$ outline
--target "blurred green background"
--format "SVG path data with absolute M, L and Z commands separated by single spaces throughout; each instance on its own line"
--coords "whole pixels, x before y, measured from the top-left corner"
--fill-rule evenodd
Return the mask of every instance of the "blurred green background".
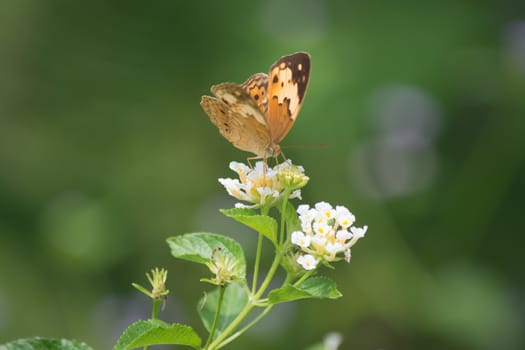
M 197 281 L 208 274 L 202 267 L 171 259 L 165 240 L 168 236 L 201 230 L 229 234 L 244 243 L 248 259 L 253 257 L 255 234 L 220 216 L 218 209 L 234 205 L 216 179 L 235 175 L 227 168 L 230 160 L 244 161 L 249 154 L 236 150 L 222 138 L 198 104 L 211 85 L 226 81 L 241 82 L 254 72 L 266 71 L 278 57 L 303 49 L 313 56 L 309 90 L 298 121 L 282 145 L 306 146 L 285 150 L 287 156 L 305 167 L 312 181 L 303 191 L 303 203 L 323 201 L 348 206 L 357 217 L 357 225 L 369 224 L 368 236 L 353 249 L 353 262 L 329 272 L 345 297 L 335 301 L 304 301 L 279 307 L 230 349 L 303 349 L 333 330 L 344 334 L 342 349 L 525 349 L 525 264 L 523 223 L 525 186 L 525 3 L 521 1 L 276 1 L 67 1 L 5 0 L 0 3 L 0 343 L 21 337 L 38 336 L 77 338 L 99 349 L 109 349 L 127 324 L 149 316 L 150 303 L 131 287 L 130 282 L 145 283 L 144 272 L 156 266 L 169 268 L 168 286 L 172 291 L 163 316 L 166 321 L 188 323 L 203 334 L 194 306 L 208 286 Z

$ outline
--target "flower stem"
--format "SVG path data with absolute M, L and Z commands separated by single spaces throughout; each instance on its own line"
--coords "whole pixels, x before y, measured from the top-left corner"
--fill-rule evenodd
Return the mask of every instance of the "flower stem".
M 219 285 L 219 292 L 218 297 L 217 306 L 214 318 L 210 332 L 207 343 L 206 344 L 204 348 L 207 350 L 214 336 L 216 329 L 219 317 L 223 299 L 225 288 L 223 285 Z
M 297 287 L 299 285 L 307 279 L 313 274 L 315 273 L 315 270 L 311 270 L 307 272 L 292 285 L 295 287 Z
M 263 236 L 261 233 L 258 233 L 258 240 L 255 260 L 254 267 L 253 279 L 252 284 L 252 291 L 251 289 L 252 294 L 255 293 L 257 286 L 258 275 L 260 266 L 260 262 L 262 254 Z M 269 207 L 265 206 L 264 205 L 261 209 L 261 215 L 267 216 L 265 215 L 267 215 L 269 211 Z
M 252 285 L 252 291 L 251 289 L 252 294 L 255 293 L 257 286 L 258 274 L 260 265 L 260 261 L 262 253 L 263 236 L 260 232 L 258 235 L 258 240 L 256 253 L 254 269 Z
M 158 315 L 162 304 L 163 299 L 155 298 L 153 298 L 153 304 L 152 308 L 151 319 L 156 320 L 158 319 Z M 144 346 L 143 350 L 148 350 L 149 348 L 149 346 Z
M 279 246 L 282 246 L 284 242 L 285 232 L 285 221 L 286 213 L 285 213 L 288 200 L 291 190 L 290 188 L 286 188 L 286 189 L 283 196 L 283 202 L 281 210 L 281 218 L 280 227 Z
M 151 318 L 156 320 L 157 318 L 158 320 L 158 316 L 162 303 L 162 301 L 164 300 L 155 298 L 154 300 L 153 298 L 153 304 Z

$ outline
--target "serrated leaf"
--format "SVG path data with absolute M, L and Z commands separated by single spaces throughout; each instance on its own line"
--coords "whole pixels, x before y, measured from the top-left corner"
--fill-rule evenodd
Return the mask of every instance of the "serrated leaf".
M 127 328 L 121 336 L 113 350 L 125 350 L 152 345 L 167 344 L 172 344 L 189 346 L 199 350 L 201 343 L 201 339 L 190 326 L 178 324 L 168 324 L 159 320 L 142 320 L 134 323 Z
M 320 277 L 312 277 L 306 280 L 297 286 L 295 286 L 288 284 L 281 288 L 273 290 L 269 294 L 269 303 L 274 304 L 285 302 L 301 299 L 313 298 L 322 299 L 337 299 L 343 295 L 337 290 L 335 282 L 327 277 Z
M 171 237 L 166 240 L 174 257 L 198 263 L 205 264 L 209 262 L 214 251 L 219 247 L 222 254 L 237 262 L 236 267 L 239 272 L 239 277 L 245 278 L 246 270 L 246 263 L 243 251 L 241 245 L 234 240 L 223 235 L 211 233 L 190 233 L 182 235 Z
M 84 343 L 73 340 L 61 339 L 56 339 L 35 337 L 31 338 L 19 339 L 0 346 L 0 350 L 94 350 Z
M 255 211 L 249 209 L 243 208 L 235 208 L 231 209 L 226 209 L 220 210 L 223 214 L 247 226 L 260 233 L 270 240 L 272 243 L 276 244 L 277 233 L 278 227 L 276 220 L 269 216 L 261 215 L 256 214 Z
M 248 302 L 248 296 L 246 290 L 238 283 L 230 283 L 225 289 L 220 313 L 216 328 L 215 336 L 219 336 L 222 332 L 241 311 Z M 210 332 L 217 307 L 219 291 L 217 289 L 202 297 L 197 306 L 199 315 L 206 329 Z

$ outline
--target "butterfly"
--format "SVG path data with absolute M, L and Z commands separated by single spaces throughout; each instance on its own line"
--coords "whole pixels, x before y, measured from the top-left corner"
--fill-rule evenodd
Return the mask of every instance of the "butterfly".
M 268 74 L 258 73 L 251 76 L 243 84 L 229 83 L 222 83 L 211 87 L 211 91 L 215 97 L 203 96 L 200 104 L 209 117 L 212 123 L 217 126 L 221 134 L 237 148 L 255 154 L 257 158 L 278 157 L 282 152 L 279 143 L 284 139 L 291 129 L 297 117 L 305 96 L 309 80 L 310 68 L 310 55 L 304 51 L 280 57 L 271 67 Z

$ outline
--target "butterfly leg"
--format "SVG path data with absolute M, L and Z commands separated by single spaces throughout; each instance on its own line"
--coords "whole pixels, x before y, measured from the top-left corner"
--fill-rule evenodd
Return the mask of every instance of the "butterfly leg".
M 257 160 L 262 158 L 259 156 L 252 156 L 254 157 L 249 157 L 247 158 L 247 162 L 250 168 L 253 169 L 254 167 L 251 162 L 252 161 Z
M 283 161 L 283 162 L 287 161 L 287 159 L 283 151 L 281 150 L 273 157 L 276 164 L 276 165 L 279 164 L 279 157 L 281 157 Z

